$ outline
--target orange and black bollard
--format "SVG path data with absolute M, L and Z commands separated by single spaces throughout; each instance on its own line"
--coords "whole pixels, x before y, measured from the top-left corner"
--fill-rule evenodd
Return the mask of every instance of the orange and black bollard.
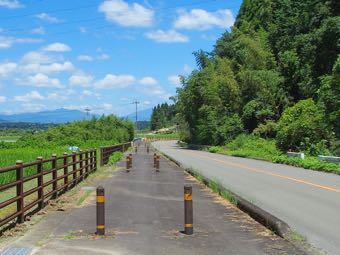
M 157 155 L 156 160 L 156 171 L 159 172 L 160 168 L 160 157 L 161 156 Z
M 96 234 L 99 235 L 105 235 L 105 192 L 103 187 L 101 186 L 100 185 L 97 189 L 97 229 Z
M 130 170 L 130 156 L 126 156 L 126 171 L 129 172 Z
M 129 168 L 132 168 L 132 154 L 129 154 Z
M 192 191 L 192 187 L 190 186 L 185 186 L 184 189 L 184 229 L 185 227 L 184 233 L 188 235 L 192 235 L 193 233 L 193 210 Z
M 157 154 L 155 152 L 153 157 L 154 161 L 154 168 L 156 168 L 156 166 Z

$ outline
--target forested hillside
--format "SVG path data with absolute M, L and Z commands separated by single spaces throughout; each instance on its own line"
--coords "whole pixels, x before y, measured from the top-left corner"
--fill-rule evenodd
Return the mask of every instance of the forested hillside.
M 232 140 L 241 133 L 253 133 L 264 138 L 275 138 L 277 146 L 282 150 L 303 150 L 312 154 L 321 153 L 326 150 L 339 155 L 340 148 L 340 31 L 339 0 L 306 0 L 302 1 L 286 0 L 244 0 L 234 26 L 230 32 L 226 32 L 218 39 L 212 52 L 198 51 L 194 53 L 199 68 L 183 79 L 183 87 L 179 89 L 176 98 L 176 110 L 181 120 L 182 139 L 193 143 L 217 145 L 223 145 Z
M 166 103 L 158 105 L 157 106 L 153 108 L 153 112 L 152 112 L 150 124 L 151 128 L 151 130 L 156 130 L 167 127 L 175 125 L 175 116 L 176 114 L 174 105 L 170 105 Z

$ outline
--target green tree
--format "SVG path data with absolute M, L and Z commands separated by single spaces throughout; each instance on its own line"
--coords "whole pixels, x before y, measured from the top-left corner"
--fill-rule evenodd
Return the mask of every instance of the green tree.
M 319 108 L 317 106 L 312 99 L 305 99 L 307 100 L 302 100 L 293 106 L 286 109 L 283 113 L 278 123 L 277 132 L 277 144 L 279 148 L 285 151 L 290 150 L 305 150 L 309 151 L 311 147 L 325 140 L 329 142 L 331 138 L 331 133 L 327 125 L 326 125 L 324 112 Z

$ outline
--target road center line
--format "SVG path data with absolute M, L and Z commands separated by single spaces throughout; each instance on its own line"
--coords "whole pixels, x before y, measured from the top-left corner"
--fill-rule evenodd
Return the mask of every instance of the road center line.
M 235 163 L 228 162 L 210 157 L 201 155 L 197 155 L 194 153 L 186 151 L 183 150 L 184 153 L 190 154 L 196 157 L 203 158 L 218 162 L 224 164 L 224 165 L 233 166 L 253 172 L 264 174 L 270 176 L 278 177 L 279 178 L 288 180 L 302 184 L 308 185 L 314 187 L 321 189 L 339 193 L 340 191 L 339 189 L 334 188 L 314 183 L 304 180 L 284 175 L 277 174 L 272 172 L 259 169 L 247 166 L 247 165 Z

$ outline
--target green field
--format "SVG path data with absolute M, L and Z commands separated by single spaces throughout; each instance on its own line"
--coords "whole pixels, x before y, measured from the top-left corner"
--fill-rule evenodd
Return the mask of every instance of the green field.
M 0 143 L 1 141 L 6 142 L 15 142 L 21 138 L 21 136 L 0 136 Z
M 179 139 L 179 135 L 178 133 L 164 134 L 157 134 L 143 133 L 139 133 L 135 136 L 138 137 L 150 139 L 172 139 L 177 140 Z

